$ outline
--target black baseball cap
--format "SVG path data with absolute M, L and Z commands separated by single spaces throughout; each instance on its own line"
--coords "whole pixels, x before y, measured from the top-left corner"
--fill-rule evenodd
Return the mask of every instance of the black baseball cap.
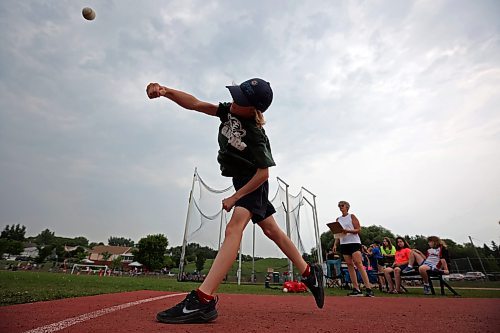
M 239 85 L 230 86 L 226 86 L 229 90 L 232 97 L 235 103 L 241 106 L 252 106 L 261 112 L 265 112 L 271 104 L 273 97 L 273 92 L 270 86 L 270 83 L 266 81 L 259 78 L 254 78 L 248 80 L 244 82 Z

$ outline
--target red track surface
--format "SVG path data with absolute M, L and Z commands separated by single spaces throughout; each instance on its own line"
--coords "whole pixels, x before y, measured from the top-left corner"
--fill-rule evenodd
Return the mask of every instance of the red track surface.
M 500 332 L 500 299 L 440 298 L 392 298 L 378 297 L 372 298 L 326 297 L 324 310 L 317 309 L 312 297 L 293 295 L 281 296 L 220 294 L 219 299 L 219 317 L 214 323 L 193 325 L 168 325 L 155 322 L 155 313 L 177 303 L 185 296 L 177 296 L 146 302 L 105 314 L 95 318 L 77 323 L 57 332 L 222 332 L 226 333 L 245 332 L 340 332 L 344 333 L 357 332 L 429 332 L 433 331 L 446 332 Z M 169 294 L 169 293 L 150 291 L 138 291 L 125 293 L 111 294 L 1 307 L 0 312 L 0 332 L 24 332 L 96 311 L 131 302 Z

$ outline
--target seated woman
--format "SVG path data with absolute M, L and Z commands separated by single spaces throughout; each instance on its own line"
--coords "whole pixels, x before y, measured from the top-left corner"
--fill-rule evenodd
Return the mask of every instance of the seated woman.
M 438 236 L 431 236 L 427 238 L 429 247 L 427 251 L 427 255 L 425 255 L 421 252 L 415 249 L 411 251 L 408 266 L 403 271 L 403 273 L 410 273 L 416 270 L 412 267 L 415 263 L 419 265 L 418 269 L 424 283 L 424 294 L 429 295 L 431 294 L 431 288 L 430 290 L 428 271 L 436 271 L 445 274 L 449 274 L 447 263 L 449 256 L 446 245 Z
M 372 267 L 376 272 L 377 273 L 383 273 L 384 266 L 382 266 L 383 258 L 383 256 L 380 249 L 380 241 L 376 240 L 375 240 L 373 244 L 368 248 L 368 253 L 370 261 Z M 385 280 L 383 276 L 382 275 L 378 275 L 378 277 L 377 282 L 378 282 L 381 289 L 382 291 L 382 289 L 385 284 Z
M 412 252 L 408 244 L 405 239 L 401 237 L 396 237 L 396 246 L 395 259 L 393 265 L 384 269 L 384 274 L 387 281 L 389 285 L 389 293 L 395 293 L 393 294 L 401 293 L 401 271 L 407 268 L 411 252 Z M 395 287 L 391 275 L 394 272 Z
M 387 237 L 384 237 L 383 240 L 382 245 L 380 248 L 381 253 L 384 259 L 380 260 L 379 259 L 379 264 L 383 266 L 390 266 L 394 262 L 394 258 L 396 250 L 396 249 L 392 244 L 391 240 Z

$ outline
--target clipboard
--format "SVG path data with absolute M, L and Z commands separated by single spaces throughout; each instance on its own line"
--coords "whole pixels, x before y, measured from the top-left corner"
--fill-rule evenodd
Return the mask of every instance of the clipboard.
M 344 229 L 340 223 L 336 221 L 335 222 L 327 223 L 327 225 L 334 234 L 339 234 L 343 232 L 344 230 Z

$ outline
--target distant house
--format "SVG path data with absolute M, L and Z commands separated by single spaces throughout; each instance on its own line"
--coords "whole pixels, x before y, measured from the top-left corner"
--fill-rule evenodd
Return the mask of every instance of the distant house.
M 103 264 L 112 262 L 114 260 L 119 257 L 121 257 L 123 263 L 128 263 L 133 262 L 133 255 L 132 253 L 133 247 L 113 246 L 98 245 L 91 249 L 89 251 L 88 259 L 94 261 L 96 264 L 99 263 Z M 104 253 L 109 253 L 110 257 L 105 260 Z
M 39 253 L 39 251 L 36 246 L 36 244 L 33 244 L 29 243 L 31 244 L 26 244 L 26 245 L 23 250 L 20 254 L 19 256 L 27 258 L 34 258 L 38 257 Z

